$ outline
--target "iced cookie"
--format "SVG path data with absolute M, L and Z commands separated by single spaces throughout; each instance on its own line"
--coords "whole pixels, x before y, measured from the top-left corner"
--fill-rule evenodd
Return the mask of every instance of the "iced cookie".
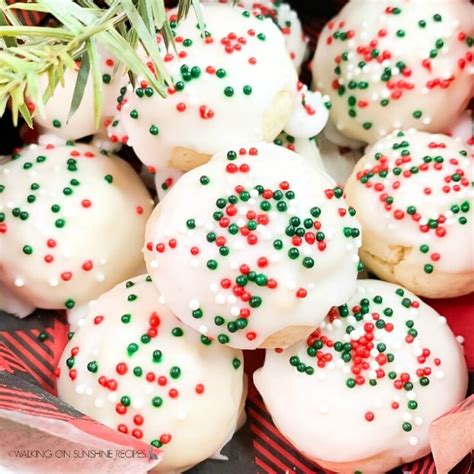
M 342 190 L 325 174 L 296 154 L 280 146 L 261 143 L 228 149 L 215 155 L 209 163 L 184 175 L 159 204 L 147 224 L 145 258 L 148 270 L 168 305 L 181 320 L 203 334 L 233 347 L 252 349 L 259 347 L 284 347 L 307 336 L 334 304 L 340 304 L 351 296 L 355 289 L 360 241 L 360 233 L 354 210 L 346 206 Z
M 236 428 L 245 397 L 243 378 L 243 356 L 241 351 L 225 347 L 183 325 L 164 304 L 150 277 L 143 275 L 118 285 L 101 296 L 91 307 L 89 313 L 66 347 L 56 372 L 58 393 L 60 398 L 82 412 L 118 431 L 132 436 L 161 450 L 164 459 L 156 468 L 158 472 L 181 472 L 213 455 L 232 437 Z
M 116 138 L 131 145 L 138 156 L 145 164 L 156 169 L 174 168 L 185 172 L 208 161 L 211 155 L 233 143 L 247 141 L 271 141 L 281 132 L 291 113 L 297 97 L 297 74 L 286 50 L 284 37 L 272 20 L 267 18 L 259 19 L 247 11 L 227 5 L 202 5 L 206 28 L 203 32 L 196 26 L 197 20 L 193 9 L 185 19 L 176 24 L 176 10 L 169 11 L 169 16 L 177 47 L 177 53 L 171 49 L 167 52 L 160 35 L 157 40 L 163 59 L 175 83 L 168 89 L 166 99 L 160 96 L 144 81 L 139 81 L 134 91 L 130 85 L 120 100 L 120 128 L 124 131 Z M 110 132 L 116 135 L 116 130 Z
M 113 155 L 107 156 L 92 146 L 79 144 L 70 146 L 43 146 L 31 145 L 22 149 L 8 162 L 0 166 L 0 282 L 16 294 L 37 307 L 55 309 L 65 308 L 69 309 L 93 299 L 125 278 L 135 275 L 143 263 L 142 250 L 146 220 L 151 212 L 153 204 L 146 189 L 129 164 Z
M 410 292 L 392 284 L 374 280 L 358 280 L 356 294 L 345 304 L 331 310 L 327 318 L 307 339 L 285 350 L 267 351 L 264 366 L 254 374 L 254 381 L 277 427 L 301 453 L 328 470 L 340 473 L 381 473 L 424 456 L 430 452 L 429 429 L 431 422 L 452 408 L 465 397 L 467 386 L 467 370 L 462 349 L 446 323 L 445 319 Z
M 474 287 L 473 209 L 472 204 L 473 157 L 461 142 L 449 137 L 411 130 L 407 132 L 395 132 L 373 145 L 356 166 L 345 188 L 348 202 L 357 209 L 363 232 L 363 244 L 360 255 L 367 267 L 381 278 L 404 286 L 419 295 L 435 298 L 452 297 L 470 293 Z
M 322 31 L 312 65 L 315 88 L 330 95 L 332 104 L 331 116 L 339 130 L 348 137 L 372 143 L 396 129 L 414 128 L 431 132 L 444 132 L 464 110 L 473 91 L 474 58 L 474 8 L 468 0 L 432 1 L 414 0 L 409 3 L 398 0 L 387 2 L 368 0 L 352 0 L 342 10 Z

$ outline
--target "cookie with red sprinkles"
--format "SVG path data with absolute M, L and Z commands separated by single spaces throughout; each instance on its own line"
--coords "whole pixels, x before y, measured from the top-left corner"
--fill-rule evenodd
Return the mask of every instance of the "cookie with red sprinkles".
M 258 18 L 246 10 L 228 5 L 204 4 L 202 8 L 206 28 L 201 32 L 193 8 L 186 18 L 177 23 L 177 10 L 169 10 L 168 15 L 178 51 L 167 49 L 161 36 L 157 36 L 158 48 L 173 81 L 167 90 L 166 98 L 161 97 L 143 80 L 138 80 L 134 89 L 131 84 L 120 97 L 118 105 L 121 135 L 116 134 L 117 127 L 109 128 L 111 139 L 128 143 L 145 164 L 156 169 L 172 168 L 187 171 L 207 161 L 211 155 L 235 142 L 252 141 L 272 141 L 282 130 L 291 113 L 297 94 L 297 74 L 286 49 L 284 36 L 270 18 Z
M 349 137 L 372 143 L 394 130 L 413 128 L 426 131 L 441 133 L 448 129 L 466 107 L 472 92 L 474 69 L 474 7 L 468 0 L 428 1 L 424 0 L 394 1 L 352 0 L 325 27 L 320 35 L 312 67 L 314 84 L 317 89 L 330 95 L 332 104 L 331 116 L 339 130 Z
M 87 317 L 80 321 L 79 328 L 67 345 L 56 370 L 58 394 L 60 398 L 82 412 L 118 431 L 132 436 L 162 451 L 163 460 L 157 468 L 158 472 L 181 472 L 218 452 L 234 433 L 238 425 L 245 397 L 242 352 L 223 346 L 185 326 L 171 312 L 147 275 L 142 275 L 120 284 L 101 296 L 90 307 Z
M 365 472 L 372 473 L 387 472 L 400 465 L 421 458 L 430 452 L 429 429 L 431 422 L 452 408 L 465 397 L 467 386 L 467 370 L 462 348 L 447 325 L 446 320 L 412 293 L 396 285 L 376 280 L 358 280 L 356 294 L 345 304 L 332 308 L 324 322 L 319 325 L 307 339 L 285 350 L 267 350 L 264 366 L 254 374 L 254 381 L 277 427 L 302 454 L 329 470 L 342 473 Z
M 360 255 L 367 267 L 381 278 L 404 286 L 419 295 L 435 298 L 452 297 L 470 293 L 474 286 L 474 250 L 471 239 L 474 234 L 473 193 L 473 167 L 474 155 L 461 141 L 445 136 L 411 130 L 404 132 L 395 132 L 374 144 L 356 166 L 346 186 L 348 202 L 357 209 L 363 232 L 363 244 Z
M 209 163 L 185 174 L 160 203 L 148 221 L 144 251 L 147 267 L 156 285 L 172 310 L 184 322 L 206 336 L 233 347 L 248 349 L 286 346 L 306 336 L 325 316 L 330 307 L 348 299 L 354 292 L 359 262 L 358 251 L 361 244 L 360 230 L 353 208 L 346 206 L 343 190 L 315 166 L 311 166 L 300 156 L 281 146 L 259 143 L 227 149 L 215 155 Z
M 71 309 L 96 297 L 122 280 L 137 273 L 143 262 L 141 251 L 146 221 L 152 210 L 153 202 L 145 187 L 129 164 L 114 155 L 106 155 L 93 146 L 82 144 L 65 146 L 46 146 L 32 145 L 18 150 L 9 161 L 0 166 L 0 282 L 17 295 L 36 307 L 52 309 Z
M 258 18 L 268 18 L 272 19 L 284 35 L 287 49 L 295 67 L 299 69 L 307 54 L 308 50 L 308 38 L 304 35 L 301 22 L 296 11 L 292 9 L 290 5 L 280 0 L 263 0 L 259 1 L 249 0 L 240 0 L 235 5 L 249 11 Z M 217 3 L 233 5 L 233 0 L 202 0 L 202 3 Z

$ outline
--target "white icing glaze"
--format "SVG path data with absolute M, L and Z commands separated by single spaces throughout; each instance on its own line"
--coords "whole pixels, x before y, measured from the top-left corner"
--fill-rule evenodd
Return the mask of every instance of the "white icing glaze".
M 354 314 L 353 308 L 366 298 L 368 309 L 362 321 L 358 323 L 353 316 L 342 317 L 337 309 L 332 312 L 309 343 L 301 342 L 279 353 L 271 350 L 267 351 L 264 367 L 255 372 L 254 380 L 276 425 L 298 450 L 310 458 L 335 463 L 351 463 L 344 472 L 352 472 L 359 469 L 358 463 L 373 456 L 372 465 L 364 465 L 363 472 L 385 472 L 400 464 L 414 460 L 429 452 L 429 427 L 431 422 L 462 400 L 467 389 L 467 371 L 462 350 L 447 325 L 441 324 L 437 313 L 407 290 L 397 295 L 398 286 L 375 280 L 358 280 L 356 294 L 347 302 L 349 316 Z M 354 345 L 373 333 L 374 354 L 362 359 L 371 367 L 361 371 L 358 376 L 365 378 L 350 389 L 346 381 L 357 377 L 350 369 L 355 360 L 353 349 L 351 362 L 343 362 L 340 352 L 324 344 L 317 352 L 332 358 L 332 362 L 325 361 L 325 367 L 318 367 L 319 358 L 308 354 L 307 350 L 324 336 L 334 343 L 340 341 Z M 394 328 L 374 328 L 373 314 Z M 405 342 L 411 323 L 417 334 L 411 343 Z M 410 377 L 411 389 L 407 386 L 405 377 L 400 389 L 394 386 L 400 383 L 403 373 Z M 387 307 L 393 310 L 392 316 L 386 316 L 383 312 Z M 376 295 L 384 298 L 380 304 L 374 301 Z M 375 386 L 369 385 L 369 378 L 378 381 Z M 349 336 L 346 331 L 350 324 L 354 329 Z M 395 360 L 387 362 L 388 354 L 393 354 Z M 431 352 L 425 357 L 422 351 L 427 349 Z M 296 366 L 291 365 L 290 358 L 296 356 L 299 360 L 291 359 Z M 416 372 L 421 369 L 428 369 L 422 374 Z M 396 372 L 393 380 L 387 375 Z
M 291 135 L 298 138 L 309 138 L 314 137 L 321 132 L 327 123 L 329 115 L 328 109 L 326 105 L 330 103 L 328 96 L 322 96 L 320 92 L 313 92 L 309 91 L 306 85 L 300 84 L 300 88 L 293 112 L 286 124 L 284 130 Z
M 334 182 L 314 166 L 308 166 L 303 158 L 281 147 L 259 142 L 216 154 L 209 163 L 185 174 L 161 202 L 147 224 L 145 255 L 147 267 L 161 293 L 175 313 L 186 323 L 202 333 L 235 347 L 252 349 L 264 342 L 267 337 L 290 326 L 314 326 L 324 317 L 330 306 L 341 303 L 354 292 L 358 261 L 357 250 L 361 243 L 356 219 L 349 215 L 344 199 L 333 196 Z M 245 288 L 237 290 L 236 280 L 243 270 L 242 264 L 258 276 L 259 285 L 242 276 L 238 280 Z M 232 333 L 228 325 L 242 318 L 248 310 L 247 325 Z M 297 219 L 289 231 L 307 232 L 303 237 L 289 236 L 285 233 L 292 217 Z M 244 200 L 234 197 L 235 206 L 230 206 L 227 200 L 231 195 L 240 196 L 235 186 L 242 186 Z M 255 186 L 263 186 L 267 193 L 260 195 Z M 283 243 L 281 251 L 274 248 L 278 239 Z M 224 323 L 216 324 L 216 316 L 222 316 Z M 345 237 L 344 230 L 351 233 L 352 228 L 355 236 Z M 291 247 L 294 258 L 288 256 Z M 317 232 L 321 241 L 314 240 Z M 248 295 L 256 298 L 248 302 Z
M 450 136 L 464 144 L 466 144 L 468 148 L 474 147 L 474 127 L 472 113 L 470 109 L 464 110 L 464 112 L 455 123 L 450 126 L 446 133 Z
M 314 85 L 319 90 L 330 95 L 332 104 L 331 115 L 340 131 L 347 136 L 372 143 L 395 129 L 412 127 L 432 132 L 442 132 L 454 122 L 464 109 L 473 91 L 474 49 L 467 44 L 467 38 L 474 36 L 474 8 L 468 0 L 432 1 L 421 0 L 401 1 L 352 0 L 341 11 L 322 31 L 313 62 Z
M 321 171 L 326 172 L 324 164 L 321 158 L 315 138 L 297 138 L 283 131 L 274 141 L 274 143 L 295 152 L 303 158 L 308 165 L 315 167 Z
M 200 37 L 200 31 L 196 26 L 197 21 L 193 10 L 174 29 L 177 39 L 177 47 L 181 57 L 171 50 L 168 54 L 162 46 L 161 53 L 175 84 L 174 88 L 168 90 L 168 96 L 164 99 L 150 89 L 139 88 L 133 93 L 130 85 L 121 105 L 120 122 L 127 135 L 119 138 L 127 141 L 144 163 L 157 169 L 170 167 L 171 152 L 178 146 L 205 154 L 212 154 L 228 146 L 229 142 L 255 141 L 264 139 L 268 123 L 264 126 L 265 113 L 271 110 L 275 100 L 283 91 L 291 102 L 295 101 L 297 81 L 296 72 L 286 52 L 283 35 L 270 19 L 259 20 L 252 15 L 245 17 L 243 11 L 226 5 L 202 5 L 207 30 L 211 35 L 205 43 Z M 266 118 L 266 123 L 274 121 L 279 111 Z M 225 71 L 225 77 L 217 77 L 221 70 Z M 189 71 L 184 73 L 182 69 L 187 66 Z M 186 39 L 192 42 L 186 47 Z M 235 48 L 226 53 L 226 48 Z M 170 17 L 177 11 L 171 10 Z
M 0 283 L 0 309 L 15 316 L 19 318 L 23 318 L 31 314 L 36 308 L 23 299 L 19 297 L 11 291 L 6 287 Z M 17 284 L 23 284 L 22 280 L 18 280 L 20 281 L 16 281 Z
M 11 161 L 0 166 L 0 218 L 0 270 L 0 281 L 12 291 L 37 307 L 50 308 L 64 308 L 66 301 L 72 301 L 78 304 L 86 302 L 114 286 L 117 282 L 135 273 L 143 261 L 141 251 L 146 220 L 151 212 L 153 203 L 144 186 L 128 164 L 114 155 L 106 156 L 90 145 L 81 144 L 73 146 L 45 146 L 31 145 L 22 149 Z M 17 285 L 20 278 L 23 284 Z
M 34 117 L 35 123 L 40 126 L 41 133 L 48 134 L 47 139 L 40 139 L 40 143 L 45 144 L 51 143 L 63 144 L 68 140 L 79 139 L 105 130 L 115 112 L 117 99 L 120 93 L 120 88 L 126 83 L 122 66 L 117 67 L 117 61 L 106 51 L 102 50 L 100 56 L 100 70 L 102 81 L 101 122 L 99 128 L 95 127 L 92 77 L 89 75 L 81 103 L 72 117 L 68 120 L 69 113 L 78 74 L 78 70 L 66 70 L 64 74 L 64 85 L 59 83 L 52 97 L 45 103 L 43 112 L 39 109 Z M 48 83 L 47 76 L 39 76 L 39 90 L 46 90 Z M 57 137 L 52 140 L 51 135 Z
M 289 4 L 280 1 L 272 0 L 264 0 L 256 2 L 253 0 L 239 0 L 236 5 L 250 11 L 256 16 L 262 15 L 273 19 L 277 24 L 284 35 L 287 49 L 295 67 L 299 69 L 307 54 L 308 49 L 307 46 L 308 41 L 303 32 L 302 26 L 297 14 Z M 224 0 L 203 0 L 202 3 L 211 3 L 232 4 L 234 1 Z
M 422 266 L 426 264 L 433 265 L 435 270 L 452 273 L 461 272 L 472 272 L 474 268 L 474 250 L 472 244 L 474 217 L 472 202 L 473 193 L 471 183 L 474 178 L 473 157 L 462 144 L 450 137 L 409 130 L 403 134 L 395 132 L 374 144 L 359 163 L 350 179 L 353 184 L 348 191 L 351 204 L 356 208 L 363 227 L 388 245 L 404 246 L 412 249 L 404 259 Z M 382 163 L 375 158 L 378 153 L 386 157 L 387 177 L 382 177 L 377 174 L 369 180 L 371 184 L 368 188 L 358 180 L 359 173 L 368 172 L 374 167 Z M 430 219 L 435 220 L 441 217 L 442 222 L 437 223 L 439 228 L 421 229 L 428 224 Z M 387 202 L 380 200 L 383 193 L 393 198 L 393 203 L 386 208 Z M 411 167 L 421 167 L 427 169 L 410 173 Z M 429 252 L 424 253 L 419 249 L 423 245 L 428 245 Z M 416 214 L 410 215 L 408 211 L 412 205 L 416 208 Z M 399 175 L 394 175 L 394 167 L 402 170 Z M 452 210 L 453 204 L 460 208 L 455 214 Z M 399 163 L 405 156 L 410 160 L 406 163 Z M 432 157 L 428 164 L 424 162 L 424 157 Z M 430 258 L 434 254 L 439 254 L 439 260 Z M 452 175 L 457 175 L 460 180 L 454 181 Z M 438 165 L 434 159 L 442 160 Z M 401 213 L 402 217 L 397 219 L 396 215 Z M 459 220 L 467 220 L 462 225 Z
M 157 467 L 157 472 L 180 472 L 212 455 L 232 436 L 238 422 L 243 394 L 243 356 L 241 351 L 222 346 L 215 341 L 203 341 L 200 335 L 182 324 L 167 307 L 159 303 L 160 296 L 153 284 L 142 275 L 126 283 L 121 283 L 98 299 L 81 326 L 66 347 L 59 364 L 60 373 L 57 380 L 58 393 L 60 398 L 82 412 L 110 427 L 129 434 L 148 444 L 155 440 L 162 442 L 163 460 Z
M 168 168 L 156 171 L 154 178 L 154 182 L 158 196 L 160 202 L 164 197 L 176 183 L 184 173 L 179 170 L 171 168 Z

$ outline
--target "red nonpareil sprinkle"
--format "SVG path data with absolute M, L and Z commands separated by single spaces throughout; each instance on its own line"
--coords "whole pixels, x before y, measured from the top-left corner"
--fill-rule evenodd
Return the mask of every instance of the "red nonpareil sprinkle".
M 117 403 L 116 407 L 115 409 L 118 414 L 123 415 L 127 413 L 127 407 L 121 403 Z
M 199 107 L 200 117 L 203 119 L 212 119 L 214 116 L 214 111 L 207 106 L 203 105 Z
M 168 393 L 170 398 L 174 398 L 173 399 L 178 397 L 179 395 L 179 393 L 177 389 L 170 389 Z
M 96 325 L 100 324 L 104 320 L 104 316 L 102 315 L 97 315 L 99 316 L 95 316 L 93 322 L 94 320 L 94 324 Z
M 204 393 L 204 385 L 202 384 L 197 384 L 195 388 L 196 393 L 200 395 L 200 394 Z
M 120 375 L 124 375 L 127 373 L 128 369 L 128 367 L 126 363 L 121 362 L 116 365 L 116 372 Z
M 126 434 L 128 433 L 128 429 L 126 425 L 124 424 L 120 424 L 117 426 L 117 430 L 122 433 Z
M 138 414 L 134 416 L 133 420 L 134 424 L 138 425 L 138 426 L 142 425 L 144 421 L 143 416 L 142 416 Z
M 156 375 L 152 372 L 148 372 L 146 375 L 146 380 L 149 382 L 154 382 L 156 378 Z
M 307 290 L 303 289 L 305 288 L 301 288 L 297 290 L 296 295 L 297 298 L 305 298 L 307 295 Z
M 374 413 L 370 411 L 369 411 L 365 413 L 365 419 L 369 422 L 373 421 L 375 417 Z
M 142 431 L 138 429 L 134 429 L 132 432 L 132 436 L 138 439 L 140 439 L 144 436 L 143 435 Z

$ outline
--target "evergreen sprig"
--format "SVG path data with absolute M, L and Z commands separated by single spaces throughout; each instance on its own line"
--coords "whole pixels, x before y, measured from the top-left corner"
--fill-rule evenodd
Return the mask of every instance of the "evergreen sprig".
M 79 70 L 69 116 L 73 114 L 80 105 L 89 76 L 92 80 L 94 96 L 94 114 L 97 126 L 100 120 L 102 86 L 101 81 L 99 48 L 109 51 L 127 71 L 133 84 L 137 76 L 143 77 L 161 96 L 166 96 L 166 86 L 171 84 L 171 79 L 158 51 L 155 35 L 160 32 L 167 47 L 175 47 L 173 35 L 165 10 L 164 0 L 104 0 L 98 5 L 94 0 L 37 0 L 33 3 L 16 3 L 8 6 L 5 0 L 0 0 L 0 118 L 9 102 L 15 125 L 20 114 L 31 127 L 34 113 L 42 111 L 44 105 L 54 92 L 58 84 L 64 84 L 64 74 L 67 69 Z M 22 25 L 14 10 L 25 10 L 50 14 L 59 23 L 59 27 Z M 192 5 L 201 28 L 203 24 L 199 0 L 178 0 L 178 21 L 187 15 Z M 144 50 L 154 66 L 149 68 L 136 52 L 140 49 Z M 46 75 L 49 80 L 44 92 L 39 86 L 39 77 Z M 29 106 L 29 101 L 35 104 L 34 110 Z

